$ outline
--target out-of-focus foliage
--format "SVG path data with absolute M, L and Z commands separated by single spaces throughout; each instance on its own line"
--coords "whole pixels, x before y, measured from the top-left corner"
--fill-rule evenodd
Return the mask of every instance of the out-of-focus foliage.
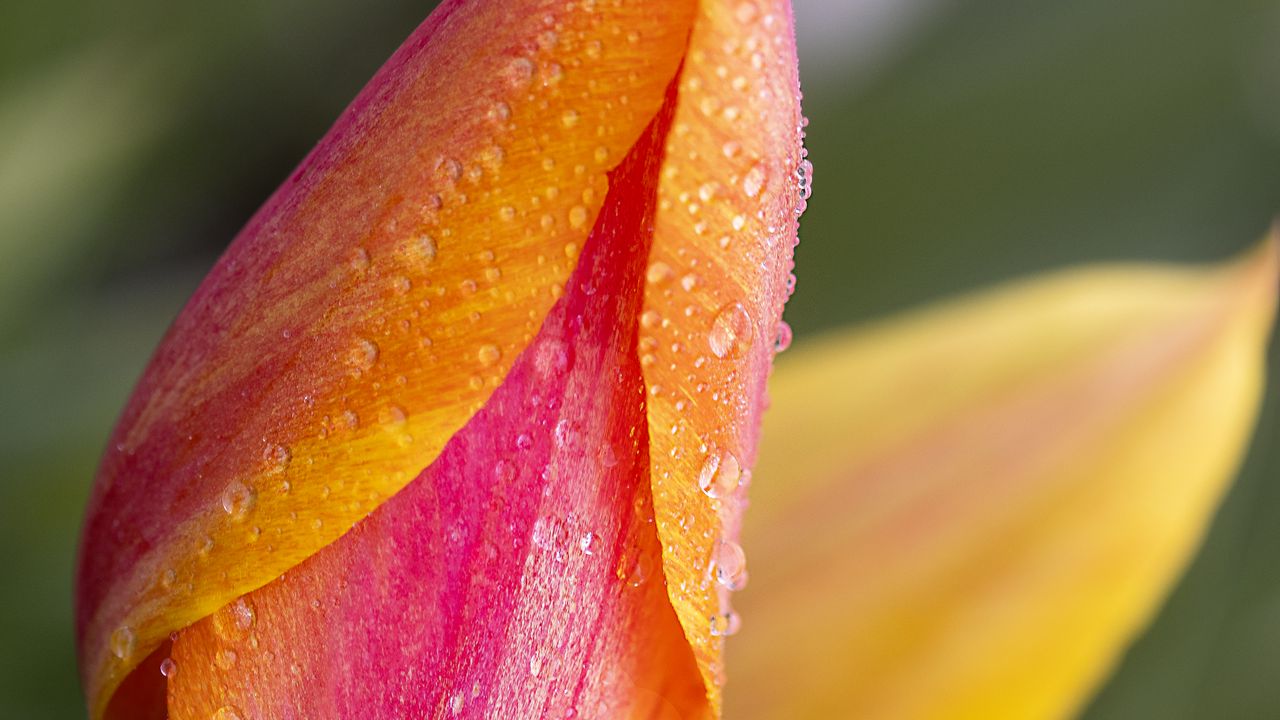
M 163 330 L 221 248 L 320 135 L 366 79 L 429 9 L 430 2 L 247 1 L 177 4 L 143 0 L 51 0 L 0 4 L 0 509 L 0 544 L 8 559 L 0 593 L 0 717 L 81 718 L 70 623 L 72 556 L 83 501 L 110 424 Z M 787 313 L 800 336 L 1016 275 L 1091 259 L 1218 259 L 1258 239 L 1280 204 L 1280 10 L 1271 0 L 797 0 L 811 155 L 817 169 L 817 191 L 803 222 L 798 291 Z M 1280 463 L 1276 393 L 1270 393 L 1255 449 L 1200 558 L 1155 625 L 1089 711 L 1088 718 L 1257 718 L 1280 714 L 1280 689 L 1267 670 L 1280 664 Z

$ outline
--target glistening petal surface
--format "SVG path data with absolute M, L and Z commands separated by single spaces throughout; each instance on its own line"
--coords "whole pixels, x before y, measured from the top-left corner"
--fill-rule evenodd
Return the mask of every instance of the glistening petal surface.
M 688 3 L 596 3 L 590 12 L 558 2 L 480 0 L 444 3 L 388 62 L 315 150 L 242 232 L 170 330 L 125 410 L 103 461 L 87 514 L 78 575 L 77 621 L 82 672 L 93 718 L 102 716 L 115 687 L 171 633 L 245 593 L 268 582 L 339 536 L 421 472 L 497 387 L 561 293 L 606 193 L 606 172 L 622 158 L 658 109 L 685 50 L 693 8 Z
M 704 673 L 712 703 L 718 708 L 724 631 L 730 626 L 728 592 L 745 582 L 746 572 L 736 537 L 753 461 L 767 378 L 784 301 L 788 298 L 798 213 L 802 210 L 809 177 L 802 159 L 800 103 L 791 8 L 786 0 L 715 1 L 701 2 L 680 79 L 680 99 L 667 143 L 640 332 L 640 350 L 648 396 L 653 496 L 670 597 Z
M 169 712 L 174 720 L 229 716 L 240 718 L 356 718 L 431 717 L 484 718 L 705 718 L 706 693 L 697 666 L 665 593 L 649 489 L 645 401 L 635 342 L 656 175 L 668 117 L 660 120 L 611 180 L 611 192 L 569 287 L 502 386 L 424 473 L 345 536 L 266 586 L 180 633 L 173 647 L 176 664 L 169 686 Z
M 776 369 L 746 536 L 756 555 L 755 582 L 739 599 L 747 629 L 730 647 L 734 682 L 727 715 L 734 718 L 855 717 L 874 720 L 1062 718 L 1077 710 L 1155 608 L 1194 550 L 1244 451 L 1262 393 L 1264 357 L 1277 294 L 1277 239 L 1240 261 L 1209 269 L 1134 266 L 1079 270 L 1025 283 L 795 350 Z

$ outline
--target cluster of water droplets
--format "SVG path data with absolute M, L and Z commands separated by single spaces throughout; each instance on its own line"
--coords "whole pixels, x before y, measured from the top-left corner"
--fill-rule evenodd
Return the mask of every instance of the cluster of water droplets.
M 709 510 L 679 520 L 679 533 L 695 539 L 693 547 L 709 547 L 708 557 L 683 560 L 706 570 L 701 585 L 680 586 L 681 593 L 719 596 L 719 613 L 707 618 L 710 636 L 721 637 L 736 633 L 741 621 L 729 604 L 729 594 L 744 587 L 748 577 L 745 553 L 736 539 L 750 479 L 740 439 L 753 433 L 737 426 L 738 419 L 756 417 L 757 382 L 760 354 L 784 352 L 792 342 L 792 328 L 780 318 L 770 318 L 770 297 L 790 297 L 795 283 L 793 256 L 797 218 L 805 211 L 812 189 L 813 170 L 803 143 L 807 121 L 797 115 L 791 170 L 779 163 L 777 139 L 758 135 L 761 120 L 776 112 L 781 94 L 794 93 L 784 19 L 750 0 L 733 5 L 734 31 L 725 35 L 721 48 L 705 43 L 691 47 L 681 78 L 681 104 L 690 110 L 675 117 L 659 194 L 658 231 L 673 229 L 690 240 L 683 247 L 657 246 L 646 273 L 646 310 L 640 319 L 639 352 L 654 413 L 662 420 L 653 427 L 656 457 L 671 456 L 670 468 L 692 465 L 697 488 Z M 705 158 L 707 139 L 719 137 L 718 156 Z M 709 163 L 731 171 L 710 178 L 701 169 Z M 734 297 L 741 287 L 760 288 L 759 292 Z M 676 481 L 670 470 L 658 469 L 661 478 Z M 674 544 L 669 552 L 686 552 Z

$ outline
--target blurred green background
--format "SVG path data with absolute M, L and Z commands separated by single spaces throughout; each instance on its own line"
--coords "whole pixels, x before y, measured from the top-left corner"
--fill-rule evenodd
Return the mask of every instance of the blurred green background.
M 430 1 L 242 0 L 176 5 L 156 0 L 47 0 L 0 4 L 0 542 L 6 565 L 0 585 L 0 718 L 83 718 L 71 632 L 72 560 L 82 505 L 110 425 L 160 335 L 235 231 L 320 136 L 361 85 L 429 10 Z M 1119 258 L 1215 259 L 1254 243 L 1280 208 L 1280 5 L 1274 0 L 796 0 L 816 192 L 803 222 L 798 291 L 786 312 L 799 337 L 1021 274 L 1078 262 Z M 1280 718 L 1280 569 L 1279 395 L 1269 393 L 1258 441 L 1198 560 L 1164 611 L 1087 713 L 1088 719 Z

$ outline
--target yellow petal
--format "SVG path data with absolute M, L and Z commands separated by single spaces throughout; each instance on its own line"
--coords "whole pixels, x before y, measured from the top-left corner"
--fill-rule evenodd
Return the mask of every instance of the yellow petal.
M 753 585 L 738 598 L 746 630 L 729 645 L 728 717 L 973 718 L 1055 718 L 1076 711 L 1144 625 L 1193 553 L 1246 448 L 1262 394 L 1265 348 L 1275 310 L 1279 236 L 1241 260 L 1207 269 L 1143 266 L 1088 268 L 1035 280 L 814 344 L 780 361 L 771 389 L 776 403 L 767 417 L 744 538 L 753 553 Z

